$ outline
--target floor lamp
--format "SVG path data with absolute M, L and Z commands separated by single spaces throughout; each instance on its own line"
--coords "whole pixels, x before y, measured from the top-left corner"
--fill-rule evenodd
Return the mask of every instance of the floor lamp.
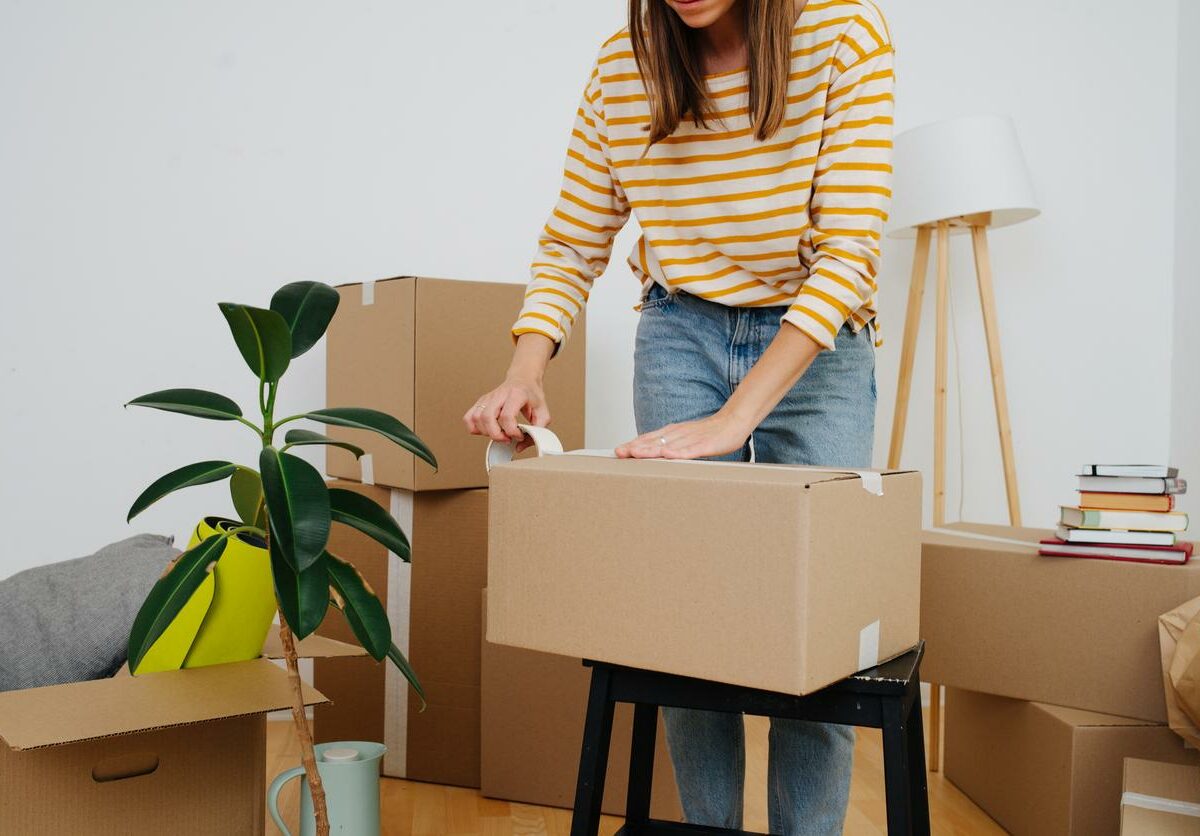
M 898 134 L 894 143 L 894 197 L 889 223 L 889 237 L 916 237 L 887 467 L 900 466 L 930 247 L 936 239 L 933 526 L 945 524 L 945 472 L 949 263 L 950 236 L 969 233 L 971 239 L 991 373 L 1010 524 L 1020 526 L 1020 510 L 987 236 L 988 229 L 1018 223 L 1040 214 L 1013 122 L 1005 117 L 968 117 L 937 122 Z M 941 687 L 931 682 L 930 751 L 928 761 L 932 772 L 940 769 Z

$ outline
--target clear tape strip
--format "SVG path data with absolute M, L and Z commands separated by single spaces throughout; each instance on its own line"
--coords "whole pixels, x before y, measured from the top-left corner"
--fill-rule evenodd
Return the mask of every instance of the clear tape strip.
M 614 458 L 616 454 L 611 450 L 587 449 L 571 451 L 564 451 L 560 440 L 550 429 L 524 424 L 517 424 L 532 440 L 538 455 L 579 455 Z M 883 496 L 883 474 L 872 470 L 782 465 L 760 463 L 755 466 L 793 471 L 806 470 L 822 473 L 843 473 L 855 475 L 860 479 L 863 489 L 876 496 Z M 486 466 L 489 472 L 493 466 L 511 461 L 515 455 L 512 443 L 500 443 L 490 441 L 486 453 Z M 727 466 L 736 463 L 702 460 L 665 459 L 680 464 Z
M 1133 792 L 1124 792 L 1121 801 L 1121 806 L 1129 806 L 1192 817 L 1200 818 L 1200 804 Z

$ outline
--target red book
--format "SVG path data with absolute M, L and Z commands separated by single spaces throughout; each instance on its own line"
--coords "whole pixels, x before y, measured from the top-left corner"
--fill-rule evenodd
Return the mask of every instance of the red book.
M 1089 544 L 1069 543 L 1057 538 L 1041 540 L 1040 556 L 1099 559 L 1164 564 L 1185 564 L 1191 559 L 1194 545 L 1190 542 L 1179 542 L 1172 546 L 1119 546 L 1100 544 Z

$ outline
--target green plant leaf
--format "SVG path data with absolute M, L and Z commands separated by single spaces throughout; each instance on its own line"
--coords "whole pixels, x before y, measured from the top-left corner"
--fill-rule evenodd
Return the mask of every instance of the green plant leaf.
M 351 452 L 357 459 L 366 453 L 363 449 L 350 443 L 334 439 L 314 431 L 303 429 L 291 429 L 285 435 L 285 441 L 288 446 L 324 445 L 338 447 Z
M 339 488 L 328 488 L 332 520 L 355 528 L 383 545 L 406 562 L 410 560 L 410 546 L 407 538 L 396 520 L 386 511 L 370 498 L 351 490 Z
M 175 562 L 153 586 L 133 622 L 128 643 L 128 658 L 131 672 L 135 673 L 143 658 L 207 577 L 224 551 L 228 538 L 226 534 L 214 534 L 178 557 Z
M 272 543 L 277 543 L 284 560 L 297 571 L 304 571 L 320 557 L 326 546 L 331 520 L 328 490 L 319 472 L 303 459 L 267 446 L 260 454 L 260 474 L 265 496 Z
M 319 282 L 302 281 L 288 284 L 280 288 L 272 297 L 270 308 L 280 314 L 287 323 L 291 336 L 291 358 L 298 357 L 310 349 L 324 334 L 340 302 L 340 296 L 333 287 Z
M 127 522 L 164 496 L 174 491 L 187 487 L 218 481 L 229 477 L 238 467 L 232 463 L 225 461 L 205 461 L 184 466 L 161 477 L 144 490 L 134 502 L 127 515 Z
M 391 643 L 391 630 L 385 608 L 357 569 L 350 564 L 327 552 L 323 559 L 327 570 L 330 583 L 340 603 L 340 607 L 354 634 L 364 649 L 379 662 L 386 657 Z
M 281 315 L 275 311 L 231 303 L 219 303 L 219 307 L 227 321 L 236 344 L 251 371 L 261 379 L 275 384 L 288 368 L 291 356 L 291 338 L 287 323 Z
M 234 420 L 243 414 L 237 403 L 222 395 L 205 390 L 186 388 L 177 388 L 154 392 L 131 400 L 126 405 L 141 406 L 214 420 Z
M 387 653 L 387 657 L 402 673 L 421 699 L 421 711 L 425 710 L 427 703 L 424 691 L 417 675 L 404 655 L 395 644 L 391 644 Z
M 437 465 L 434 455 L 412 431 L 397 419 L 385 413 L 371 409 L 358 407 L 337 407 L 307 412 L 304 417 L 326 424 L 369 430 L 379 434 L 413 453 L 427 462 L 436 469 Z
M 301 639 L 311 634 L 322 622 L 329 604 L 329 579 L 325 561 L 321 559 L 314 562 L 305 570 L 296 572 L 278 547 L 276 541 L 272 539 L 269 544 L 272 573 L 280 613 L 297 638 Z
M 262 501 L 262 483 L 258 473 L 250 468 L 239 466 L 230 478 L 230 489 L 231 499 L 238 517 L 243 523 L 266 529 L 265 505 Z

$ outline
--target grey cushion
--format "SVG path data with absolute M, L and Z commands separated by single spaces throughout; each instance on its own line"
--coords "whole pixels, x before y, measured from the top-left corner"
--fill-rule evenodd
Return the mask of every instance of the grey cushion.
M 150 589 L 179 551 L 172 547 L 173 538 L 142 533 L 103 548 L 91 556 L 29 569 L 0 582 L 0 691 L 89 680 L 110 676 L 124 664 L 130 625 Z

